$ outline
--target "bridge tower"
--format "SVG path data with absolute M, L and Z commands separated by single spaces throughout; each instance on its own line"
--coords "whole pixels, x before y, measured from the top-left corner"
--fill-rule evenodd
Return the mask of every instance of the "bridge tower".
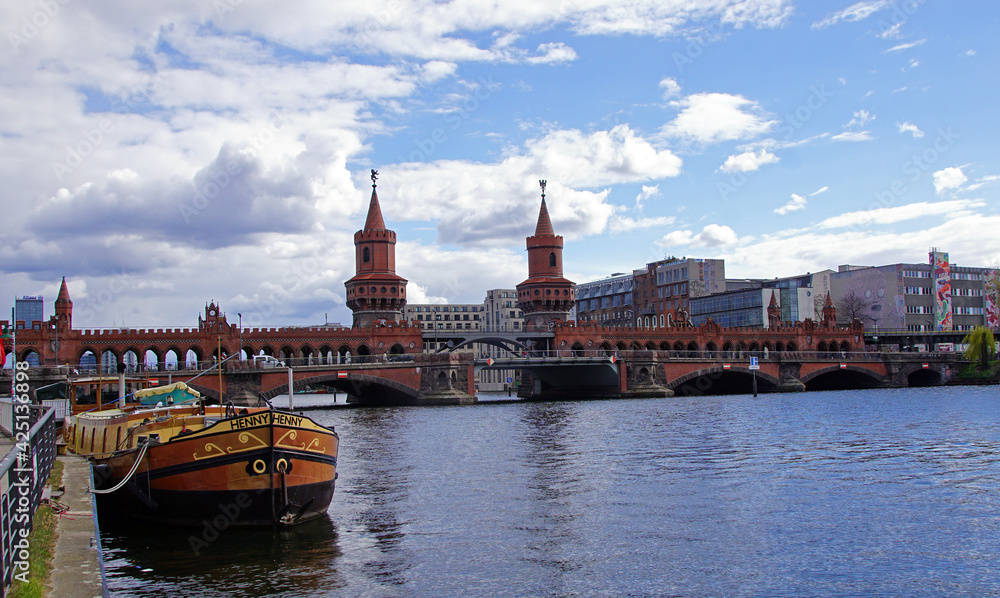
M 70 297 L 65 277 L 63 277 L 57 299 L 55 302 L 55 312 L 56 328 L 58 332 L 68 332 L 72 326 L 72 311 L 73 303 Z
M 781 324 L 780 307 L 777 301 L 776 293 L 773 289 L 772 291 L 769 304 L 767 308 L 768 322 L 768 327 L 772 329 L 778 328 Z
M 539 181 L 542 190 L 540 210 L 534 235 L 526 238 L 528 257 L 528 278 L 517 286 L 518 306 L 524 314 L 526 328 L 546 329 L 552 321 L 566 321 L 575 303 L 575 284 L 563 277 L 563 236 L 555 236 L 545 201 L 545 192 L 546 180 Z
M 386 229 L 376 191 L 377 170 L 371 170 L 372 194 L 364 228 L 356 232 L 354 238 L 356 249 L 356 275 L 345 283 L 347 298 L 346 305 L 353 311 L 353 327 L 357 328 L 383 322 L 392 323 L 399 322 L 406 302 L 406 280 L 395 273 L 395 254 L 396 232 Z

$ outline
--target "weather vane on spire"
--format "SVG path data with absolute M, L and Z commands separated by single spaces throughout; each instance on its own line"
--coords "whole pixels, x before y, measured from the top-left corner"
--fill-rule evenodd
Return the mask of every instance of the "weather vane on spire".
M 376 187 L 376 182 L 378 175 L 379 174 L 377 170 L 373 169 L 371 169 L 371 177 L 373 189 Z
M 539 180 L 539 182 L 541 189 L 542 193 L 541 194 L 543 201 L 545 197 L 545 192 L 547 181 L 548 180 Z

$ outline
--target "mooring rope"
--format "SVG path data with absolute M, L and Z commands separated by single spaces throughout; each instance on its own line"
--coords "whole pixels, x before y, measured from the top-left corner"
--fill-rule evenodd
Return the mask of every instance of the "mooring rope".
M 120 489 L 131 480 L 144 458 L 149 445 L 148 441 L 143 445 L 139 455 L 136 460 L 132 468 L 125 478 L 117 485 L 110 489 L 100 490 L 93 488 L 89 489 L 89 492 L 96 494 L 110 494 Z

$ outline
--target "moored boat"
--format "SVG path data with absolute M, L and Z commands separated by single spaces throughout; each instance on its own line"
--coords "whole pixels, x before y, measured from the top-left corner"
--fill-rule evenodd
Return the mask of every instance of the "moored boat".
M 335 431 L 305 416 L 266 407 L 207 406 L 172 400 L 197 393 L 188 389 L 164 388 L 147 390 L 158 406 L 116 408 L 77 414 L 68 418 L 63 432 L 70 451 L 89 457 L 95 468 L 95 487 L 102 509 L 168 524 L 200 526 L 207 521 L 239 526 L 294 524 L 319 516 L 327 511 L 334 492 L 339 439 Z M 140 402 L 149 398 L 138 394 Z

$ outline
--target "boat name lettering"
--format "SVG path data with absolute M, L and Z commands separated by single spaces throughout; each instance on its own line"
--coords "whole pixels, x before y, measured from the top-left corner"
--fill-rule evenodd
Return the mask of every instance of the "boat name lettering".
M 262 413 L 232 420 L 231 429 L 241 429 L 259 426 L 268 424 L 268 413 Z
M 299 427 L 302 423 L 302 418 L 280 413 L 274 413 L 274 423 L 291 427 Z

